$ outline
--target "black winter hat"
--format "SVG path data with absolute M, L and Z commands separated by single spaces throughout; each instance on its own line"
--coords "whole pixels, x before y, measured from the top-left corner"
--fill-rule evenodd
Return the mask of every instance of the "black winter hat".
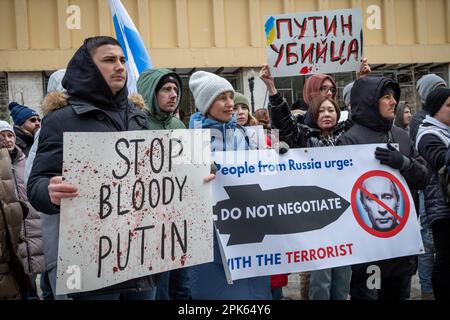
M 155 89 L 155 94 L 167 83 L 173 83 L 177 85 L 178 90 L 180 90 L 180 84 L 176 78 L 171 74 L 167 74 L 159 81 Z
M 448 88 L 438 88 L 436 89 L 431 91 L 428 96 L 426 100 L 426 102 L 423 108 L 429 115 L 433 117 L 441 108 L 449 96 L 450 98 L 450 89 Z

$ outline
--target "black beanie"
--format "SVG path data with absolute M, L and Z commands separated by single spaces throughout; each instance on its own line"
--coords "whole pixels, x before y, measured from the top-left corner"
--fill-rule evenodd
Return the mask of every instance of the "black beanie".
M 158 83 L 155 89 L 155 94 L 167 83 L 173 83 L 177 85 L 178 90 L 180 90 L 180 84 L 176 78 L 171 74 L 168 74 L 161 78 L 161 79 Z
M 444 103 L 450 95 L 450 89 L 446 88 L 439 88 L 432 90 L 427 97 L 425 105 L 423 107 L 424 110 L 432 117 L 440 110 Z

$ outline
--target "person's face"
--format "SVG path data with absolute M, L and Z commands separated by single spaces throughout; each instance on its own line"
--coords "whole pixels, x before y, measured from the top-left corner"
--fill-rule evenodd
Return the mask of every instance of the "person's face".
M 322 103 L 319 109 L 318 117 L 317 122 L 317 126 L 323 131 L 328 131 L 332 129 L 336 125 L 337 121 L 337 114 L 335 106 L 329 101 L 327 100 Z
M 161 88 L 157 93 L 156 98 L 158 103 L 161 110 L 165 112 L 170 113 L 174 112 L 177 106 L 178 88 L 176 84 L 169 82 L 164 85 Z
M 21 126 L 21 127 L 34 135 L 36 132 L 41 126 L 41 121 L 39 117 L 40 116 L 33 116 L 26 120 Z
M 247 106 L 243 104 L 238 104 L 234 106 L 234 112 L 236 113 L 237 119 L 237 123 L 240 125 L 246 125 L 248 121 L 249 115 L 249 110 Z
M 448 126 L 450 126 L 450 97 L 448 97 L 442 106 L 439 110 L 434 116 L 436 119 L 445 124 Z
M 406 107 L 404 108 L 403 117 L 403 122 L 405 126 L 408 126 L 410 122 L 412 116 L 411 111 L 412 110 L 408 107 Z
M 1 134 L 4 140 L 4 144 L 8 150 L 9 151 L 15 150 L 14 149 L 16 145 L 16 138 L 14 134 L 10 131 L 9 130 L 5 130 L 5 131 L 0 132 L 0 136 Z
M 208 118 L 210 118 L 220 122 L 226 122 L 230 121 L 233 115 L 234 110 L 234 103 L 233 99 L 234 97 L 234 93 L 230 91 L 220 94 L 214 101 L 212 105 L 208 111 Z
M 363 184 L 363 187 L 375 197 L 391 209 L 396 212 L 398 208 L 398 203 L 399 199 L 396 197 L 396 193 L 394 192 L 392 183 L 388 179 L 376 177 L 367 179 Z M 390 212 L 380 205 L 374 200 L 366 195 L 363 195 L 363 205 L 366 207 L 368 215 L 374 229 L 382 231 L 388 231 L 394 228 L 397 224 L 395 217 Z
M 330 98 L 334 97 L 335 93 L 336 93 L 336 89 L 333 84 L 329 79 L 327 79 L 323 81 L 320 88 L 320 92 L 321 96 Z
M 126 78 L 125 57 L 122 50 L 119 46 L 113 45 L 104 45 L 97 48 L 92 58 L 94 62 L 97 66 L 108 85 L 114 95 L 123 88 L 126 82 Z
M 379 110 L 380 113 L 382 117 L 388 120 L 393 120 L 395 117 L 395 107 L 397 103 L 393 93 L 390 93 L 383 96 L 378 100 Z

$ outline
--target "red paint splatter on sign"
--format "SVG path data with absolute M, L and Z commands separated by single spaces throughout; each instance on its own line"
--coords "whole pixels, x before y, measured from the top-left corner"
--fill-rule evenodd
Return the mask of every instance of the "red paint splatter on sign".
M 306 74 L 310 72 L 311 71 L 311 67 L 308 67 L 307 66 L 303 67 L 300 71 L 300 74 Z
M 182 257 L 181 255 L 180 262 L 183 267 L 185 263 L 186 262 L 186 258 L 187 258 L 185 253 Z

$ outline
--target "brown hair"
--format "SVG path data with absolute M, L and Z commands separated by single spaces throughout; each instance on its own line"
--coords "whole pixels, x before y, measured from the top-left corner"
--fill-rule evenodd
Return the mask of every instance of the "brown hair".
M 250 112 L 249 110 L 248 120 L 246 124 L 243 126 L 254 126 L 258 124 L 258 123 L 257 119 L 254 118 Z
M 248 110 L 248 117 L 247 122 L 242 126 L 254 126 L 258 124 L 258 123 L 257 119 L 254 118 L 251 113 L 249 106 L 246 104 L 239 102 L 234 105 L 234 109 L 235 108 L 239 105 L 241 105 L 241 108 Z
M 263 108 L 260 108 L 255 111 L 254 116 L 258 123 L 258 124 L 263 125 L 264 128 L 266 129 L 270 128 L 270 119 L 269 115 L 268 110 Z
M 321 105 L 326 101 L 330 101 L 334 106 L 336 111 L 337 116 L 336 121 L 336 125 L 339 120 L 340 116 L 340 109 L 337 103 L 334 99 L 320 96 L 321 97 L 316 97 L 311 103 L 309 108 L 309 112 L 311 112 L 314 123 L 317 127 L 317 122 Z

